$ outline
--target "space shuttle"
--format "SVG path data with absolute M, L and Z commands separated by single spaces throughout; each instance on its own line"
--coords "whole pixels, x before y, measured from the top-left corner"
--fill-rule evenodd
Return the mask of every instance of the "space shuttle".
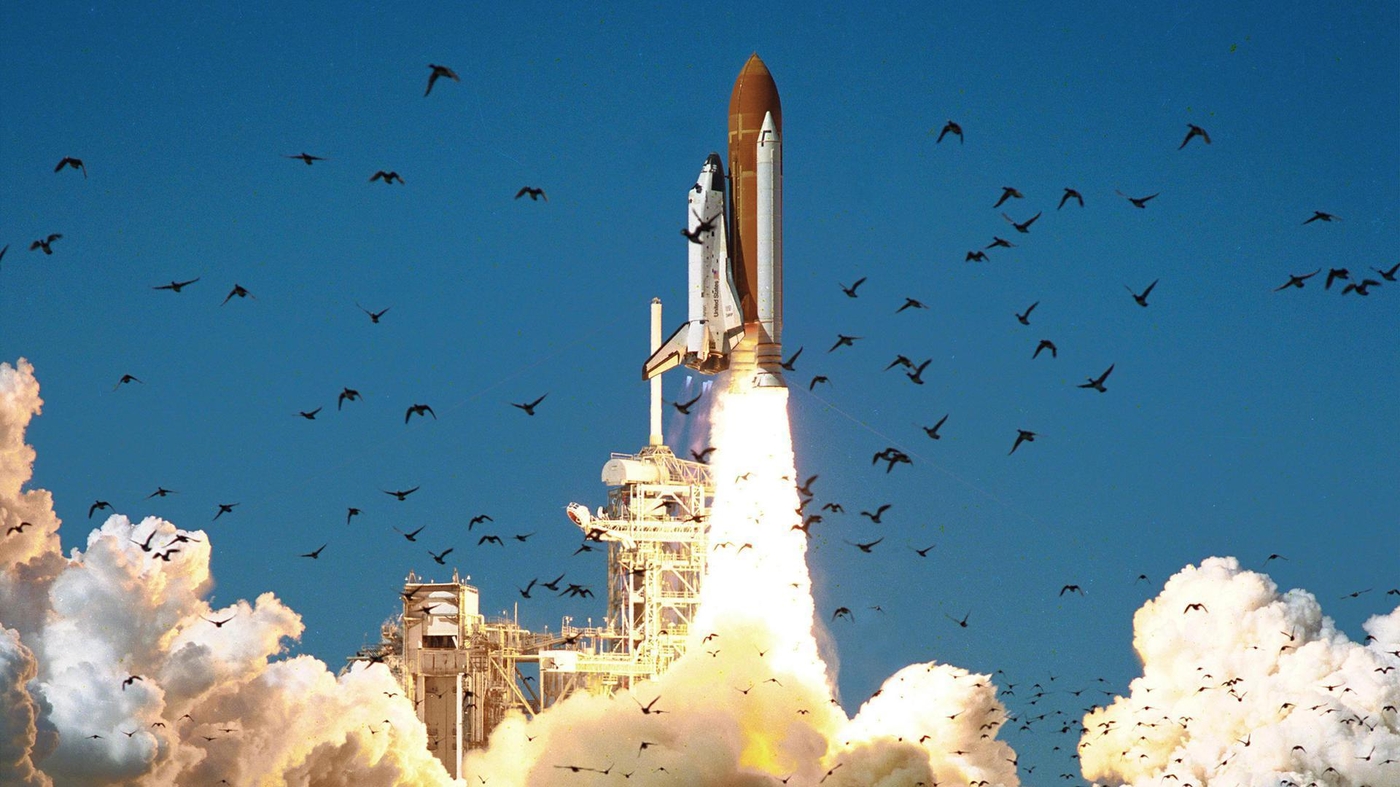
M 782 281 L 782 194 L 781 109 L 776 86 L 766 66 L 755 54 L 746 62 L 735 83 L 729 104 L 728 177 L 719 153 L 709 154 L 687 199 L 688 273 L 688 318 L 643 365 L 644 380 L 681 365 L 709 375 L 729 370 L 734 386 L 784 387 L 781 371 Z

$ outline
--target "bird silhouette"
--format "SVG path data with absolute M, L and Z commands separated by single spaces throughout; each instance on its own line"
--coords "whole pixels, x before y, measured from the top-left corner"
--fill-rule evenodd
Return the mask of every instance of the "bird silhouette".
M 1016 314 L 1017 320 L 1023 325 L 1029 325 L 1029 316 L 1039 304 L 1040 302 L 1036 301 L 1027 308 L 1024 313 Z
M 143 381 L 130 374 L 124 374 L 113 388 L 114 391 L 118 390 L 122 385 L 134 382 L 140 384 L 144 384 Z
M 1067 584 L 1062 587 L 1059 593 L 1059 596 L 1063 596 L 1066 592 L 1077 593 L 1082 596 L 1086 594 L 1084 591 L 1078 584 Z
M 473 516 L 469 522 L 469 531 L 477 524 L 481 524 L 485 522 L 494 522 L 494 520 L 491 516 L 484 514 Z
M 1370 268 L 1380 275 L 1384 280 L 1392 282 L 1397 281 L 1397 271 L 1400 271 L 1400 263 L 1398 263 L 1389 269 L 1384 271 L 1378 268 Z
M 358 401 L 362 399 L 361 394 L 356 390 L 345 387 L 338 396 L 337 409 L 340 410 L 344 401 L 348 400 L 352 401 Z
M 1084 207 L 1084 201 L 1081 193 L 1074 189 L 1066 187 L 1063 195 L 1057 207 L 1057 211 L 1063 207 L 1069 199 L 1075 199 L 1081 208 Z
M 298 415 L 308 420 L 314 420 L 319 412 L 324 408 L 319 407 L 310 411 L 299 411 Z
M 800 494 L 810 497 L 814 494 L 811 489 L 812 484 L 820 477 L 818 474 L 814 474 L 806 479 L 804 483 L 795 487 Z
M 499 546 L 504 546 L 503 540 L 499 536 L 493 535 L 484 535 L 478 539 L 478 545 L 482 545 L 486 543 L 493 543 Z
M 1032 356 L 1033 360 L 1044 350 L 1048 350 L 1051 352 L 1052 358 L 1057 358 L 1057 348 L 1052 341 L 1045 339 L 1041 339 Z
M 396 181 L 400 184 L 405 184 L 404 179 L 395 171 L 390 171 L 378 170 L 370 177 L 369 182 L 373 182 L 381 180 L 387 185 L 391 184 Z
M 1123 286 L 1131 293 L 1133 298 L 1138 305 L 1144 308 L 1148 307 L 1147 299 L 1150 294 L 1157 284 L 1159 279 L 1153 282 L 1140 294 L 1133 291 L 1131 287 Z
M 361 509 L 353 507 L 347 507 L 346 525 L 348 526 L 354 516 L 360 515 L 362 513 Z
M 283 157 L 291 159 L 295 159 L 303 161 L 307 166 L 311 166 L 316 161 L 324 161 L 325 159 L 321 157 L 312 155 L 303 152 L 296 155 L 284 155 Z
M 412 415 L 416 415 L 420 416 L 431 415 L 436 421 L 436 416 L 431 407 L 425 404 L 416 403 L 406 409 L 405 418 L 406 425 Z
M 378 324 L 383 315 L 393 307 L 389 307 L 377 312 L 373 312 L 356 303 L 357 307 L 367 315 L 368 315 L 374 324 Z
M 1381 286 L 1381 282 L 1376 280 L 1367 278 L 1358 283 L 1349 283 L 1343 288 L 1342 293 L 1344 295 L 1354 292 L 1363 297 L 1369 295 L 1368 289 L 1373 286 Z
M 1206 144 L 1210 144 L 1211 140 L 1207 132 L 1202 128 L 1196 125 L 1188 123 L 1189 130 L 1178 149 L 1183 149 L 1192 138 L 1196 137 L 1200 137 Z
M 883 514 L 893 506 L 887 503 L 878 507 L 874 513 L 862 510 L 859 515 L 869 518 L 875 524 L 881 524 Z
M 936 547 L 936 544 L 932 544 L 926 548 L 920 549 L 908 547 L 922 558 L 926 558 L 931 550 Z
M 794 364 L 796 360 L 802 353 L 805 347 L 799 347 L 795 353 L 786 360 L 781 362 L 780 365 L 785 371 L 795 371 Z
M 945 616 L 963 628 L 968 628 L 968 621 L 970 617 L 970 611 L 960 620 L 945 613 Z
M 89 508 L 88 518 L 91 519 L 96 510 L 113 510 L 111 505 L 109 502 L 101 500 L 96 500 Z
M 1024 222 L 1019 223 L 1013 220 L 1010 216 L 1005 213 L 1000 214 L 1006 221 L 1012 224 L 1015 229 L 1019 232 L 1025 234 L 1029 234 L 1029 227 L 1043 214 L 1039 212 Z
M 1320 211 L 1314 211 L 1314 215 L 1303 222 L 1304 225 L 1317 221 L 1327 222 L 1331 222 L 1335 220 L 1341 220 L 1339 216 Z
M 1008 453 L 1008 455 L 1014 454 L 1018 447 L 1024 442 L 1033 442 L 1038 435 L 1031 431 L 1018 429 L 1018 434 L 1012 448 Z
M 147 496 L 146 500 L 155 497 L 166 497 L 171 494 L 175 494 L 175 490 L 170 490 L 163 487 L 158 487 L 156 491 Z
M 698 452 L 691 450 L 690 453 L 694 461 L 701 463 L 707 463 L 710 455 L 716 450 L 716 446 L 709 446 Z
M 936 140 L 936 144 L 941 143 L 944 136 L 950 133 L 956 135 L 959 139 L 961 145 L 964 141 L 963 131 L 960 125 L 949 119 L 940 132 Z
M 1115 192 L 1121 196 L 1122 196 L 1139 209 L 1145 209 L 1147 202 L 1159 196 L 1160 192 L 1145 197 L 1137 198 L 1129 196 L 1120 191 Z
M 1077 387 L 1087 389 L 1092 389 L 1101 393 L 1107 392 L 1103 384 L 1104 382 L 1114 369 L 1117 364 L 1112 364 L 1097 378 L 1089 377 L 1086 383 L 1078 385 Z
M 1017 245 L 995 235 L 992 242 L 984 248 L 989 249 L 1000 247 L 1005 248 L 1013 248 Z
M 1308 279 L 1320 273 L 1320 268 L 1310 273 L 1302 275 L 1289 274 L 1289 281 L 1279 287 L 1275 288 L 1275 292 L 1283 290 L 1291 287 L 1295 287 L 1300 289 L 1305 286 L 1304 282 Z
M 457 82 L 461 81 L 458 75 L 449 67 L 431 63 L 427 65 L 431 70 L 424 96 L 429 95 L 438 79 L 445 77 Z
M 1330 289 L 1334 281 L 1339 280 L 1350 280 L 1349 270 L 1345 268 L 1330 268 L 1324 285 L 1324 289 Z
M 1204 604 L 1200 603 L 1191 603 L 1186 605 L 1183 610 L 1183 614 L 1194 610 L 1199 611 L 1208 612 L 1208 610 Z
M 936 424 L 931 427 L 921 427 L 931 439 L 936 440 L 942 439 L 939 433 L 940 429 L 948 419 L 948 414 L 945 414 Z
M 836 608 L 833 613 L 831 619 L 833 621 L 840 617 L 843 617 L 853 622 L 854 618 L 852 611 L 848 608 L 844 606 Z
M 913 298 L 906 297 L 904 304 L 899 307 L 896 311 L 897 314 L 909 308 L 926 309 L 930 309 L 927 305 Z
M 84 179 L 88 178 L 84 163 L 81 159 L 69 156 L 64 156 L 58 163 L 53 170 L 56 174 L 66 167 L 82 171 Z
M 859 543 L 845 540 L 845 542 L 860 549 L 863 552 L 868 554 L 872 553 L 873 548 L 884 540 L 884 536 L 871 542 Z
M 217 504 L 218 510 L 212 521 L 216 521 L 221 516 L 226 513 L 230 514 L 233 513 L 233 509 L 240 504 L 238 503 L 231 504 Z
M 233 620 L 237 615 L 230 615 L 229 617 L 222 620 L 216 620 L 201 616 L 202 619 L 212 624 L 217 628 L 221 628 L 225 625 Z
M 542 198 L 547 202 L 547 197 L 543 189 L 527 186 L 520 189 L 513 198 L 517 200 L 523 196 L 528 195 L 532 201 L 537 201 Z
M 1023 198 L 1023 194 L 1013 187 L 1004 187 L 1000 197 L 993 207 L 995 208 L 999 207 L 1009 199 L 1014 198 L 1018 199 Z
M 318 559 L 321 553 L 329 544 L 323 544 L 322 546 L 311 552 L 298 555 L 302 557 L 314 559 Z
M 830 381 L 828 377 L 823 375 L 815 375 L 809 383 L 809 391 L 814 390 L 815 386 L 822 383 L 830 384 Z
M 184 281 L 172 281 L 168 284 L 151 287 L 154 290 L 169 290 L 175 293 L 181 292 L 183 288 L 200 280 L 200 276 L 193 279 Z
M 931 363 L 931 359 L 928 359 L 916 367 L 915 366 L 913 371 L 906 372 L 906 376 L 914 383 L 920 385 L 924 384 L 922 374 Z
M 445 559 L 447 555 L 454 551 L 455 548 L 449 548 L 440 553 L 435 553 L 430 550 L 428 551 L 433 560 L 440 565 L 445 565 Z
M 63 237 L 61 234 L 53 233 L 46 237 L 33 241 L 29 247 L 30 251 L 41 250 L 47 255 L 52 255 L 51 243 Z
M 830 348 L 828 352 L 832 352 L 836 349 L 843 346 L 853 346 L 854 342 L 863 337 L 845 336 L 847 335 L 838 334 L 838 338 L 835 344 Z
M 395 497 L 400 501 L 404 501 L 406 497 L 420 489 L 422 485 L 405 490 L 396 491 L 380 490 L 385 494 Z
M 254 297 L 256 299 L 247 289 L 236 283 L 235 283 L 233 288 L 221 303 L 221 306 L 226 304 L 232 298 L 237 297 L 241 299 L 250 297 Z
M 671 403 L 675 409 L 683 415 L 690 415 L 690 408 L 696 404 L 703 396 L 703 392 L 685 403 L 677 402 L 673 402 Z
M 397 532 L 398 532 L 411 542 L 416 542 L 416 536 L 427 526 L 425 525 L 409 532 L 402 531 L 395 526 L 392 528 Z
M 512 406 L 521 409 L 529 416 L 535 415 L 535 408 L 548 396 L 548 392 L 546 394 L 527 404 L 520 404 L 512 403 Z
M 22 534 L 25 528 L 33 526 L 33 523 L 25 521 L 21 521 L 18 525 L 10 526 L 6 531 L 6 537 L 12 533 L 18 533 Z
M 981 250 L 975 250 L 966 252 L 965 262 L 986 262 L 989 258 L 985 251 Z
M 844 294 L 851 298 L 858 298 L 857 289 L 866 281 L 868 277 L 861 277 L 848 287 L 846 285 L 838 283 Z

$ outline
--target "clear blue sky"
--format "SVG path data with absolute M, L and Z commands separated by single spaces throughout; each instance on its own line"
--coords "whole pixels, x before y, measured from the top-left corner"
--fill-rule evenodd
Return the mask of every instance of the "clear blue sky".
M 1072 7 L 899 4 L 874 10 L 794 4 L 629 10 L 527 3 L 480 9 L 445 3 L 380 12 L 362 4 L 155 6 L 55 3 L 12 6 L 0 31 L 0 246 L 0 360 L 32 360 L 47 404 L 28 434 L 39 456 L 33 485 L 53 490 L 66 549 L 86 543 L 88 504 L 101 497 L 132 518 L 153 514 L 211 535 L 218 604 L 273 591 L 306 618 L 300 650 L 339 666 L 394 610 L 407 571 L 445 578 L 426 551 L 457 548 L 449 560 L 482 589 L 485 610 L 507 609 L 533 576 L 603 584 L 603 557 L 578 555 L 566 502 L 602 503 L 601 463 L 644 444 L 647 301 L 664 298 L 669 329 L 683 318 L 685 195 L 707 153 L 725 145 L 727 98 L 740 65 L 756 50 L 774 73 L 784 104 L 786 349 L 801 347 L 791 410 L 800 474 L 818 474 L 817 503 L 839 501 L 851 512 L 815 526 L 811 560 L 819 612 L 848 605 L 858 618 L 832 626 L 848 709 L 905 663 L 934 659 L 1024 682 L 1123 687 L 1136 674 L 1131 615 L 1174 571 L 1212 555 L 1234 555 L 1278 581 L 1312 591 L 1353 639 L 1366 616 L 1393 608 L 1400 487 L 1397 477 L 1400 283 L 1385 282 L 1365 298 L 1321 286 L 1330 266 L 1373 278 L 1400 261 L 1400 11 L 1391 3 L 1105 4 Z M 1072 769 L 1073 736 L 1005 733 L 1023 760 L 1053 774 Z M 602 602 L 543 599 L 521 604 L 521 620 L 536 629 L 602 614 Z M 526 545 L 477 546 L 468 517 L 493 515 L 497 534 L 538 532 Z M 883 367 L 897 354 L 932 360 L 921 388 Z M 1017 221 L 1045 213 L 1021 236 L 992 207 L 1006 185 L 1026 195 L 1002 206 Z M 868 458 L 890 444 L 914 457 L 888 476 Z M 430 61 L 462 75 L 423 97 Z M 1106 395 L 1074 387 L 1114 363 Z M 439 419 L 403 424 L 405 407 L 428 402 Z M 1019 244 L 966 264 L 995 234 Z M 83 158 L 88 173 L 51 171 L 64 155 Z M 935 136 L 949 118 L 962 124 L 966 143 Z M 548 202 L 511 199 L 524 184 L 545 188 Z M 1082 192 L 1086 205 L 1055 209 L 1065 186 Z M 550 393 L 534 419 L 509 407 Z M 405 185 L 367 182 L 377 169 L 399 171 Z M 667 433 L 681 451 L 689 438 L 672 412 Z M 336 412 L 336 394 L 347 385 L 365 396 Z M 1041 338 L 1055 342 L 1059 358 L 1030 358 Z M 1017 428 L 1041 435 L 1008 457 Z M 1160 279 L 1145 310 L 1128 295 Z M 855 514 L 888 501 L 882 526 Z M 1211 135 L 1177 150 L 1191 122 Z M 1303 290 L 1273 288 L 1321 267 Z M 868 556 L 842 540 L 887 540 Z M 838 331 L 864 339 L 828 355 Z M 919 430 L 949 413 L 939 442 Z M 402 504 L 378 491 L 422 486 Z M 256 296 L 219 305 L 237 282 Z M 179 295 L 151 287 L 200 277 Z M 55 232 L 52 257 L 27 246 Z M 326 158 L 312 167 L 282 157 L 303 152 Z M 683 375 L 671 372 L 666 398 L 682 395 Z M 1115 192 L 1156 198 L 1140 211 Z M 854 301 L 837 287 L 868 276 Z M 1076 711 L 1086 704 L 1062 694 L 1052 706 Z M 390 310 L 376 326 L 356 306 Z M 413 545 L 390 529 L 426 528 Z M 329 541 L 318 563 L 294 557 Z M 931 307 L 894 314 L 906 296 Z M 218 502 L 241 505 L 211 525 Z M 1028 328 L 1013 316 L 1038 300 Z M 1303 225 L 1316 210 L 1342 219 Z M 123 373 L 145 381 L 113 391 Z M 808 395 L 812 374 L 832 381 Z M 1070 582 L 1088 596 L 1056 596 Z M 179 494 L 146 501 L 159 485 Z

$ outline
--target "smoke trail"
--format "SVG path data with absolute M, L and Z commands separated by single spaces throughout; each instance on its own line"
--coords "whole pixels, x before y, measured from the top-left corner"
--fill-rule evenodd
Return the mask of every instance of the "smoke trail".
M 1241 569 L 1234 558 L 1212 558 L 1180 572 L 1136 614 L 1134 645 L 1143 663 L 1143 675 L 1132 682 L 1130 695 L 1087 715 L 1079 752 L 1086 779 L 1142 787 L 1228 784 L 1255 787 L 1287 785 L 1400 785 L 1400 677 L 1400 609 L 1368 620 L 1363 626 L 1372 639 L 1367 646 L 1349 641 L 1324 614 L 1313 595 L 1297 589 L 1280 594 L 1269 576 Z
M 301 618 L 271 595 L 213 610 L 203 598 L 210 585 L 208 536 L 153 517 L 134 525 L 121 515 L 110 516 L 68 559 L 61 555 L 51 497 L 45 490 L 20 491 L 31 478 L 35 451 L 23 443 L 25 430 L 42 405 L 32 367 L 21 358 L 16 367 L 0 363 L 0 532 L 0 634 L 0 785 L 62 786 L 231 784 L 356 785 L 445 785 L 453 783 L 426 749 L 426 734 L 411 708 L 384 667 L 357 668 L 339 679 L 310 656 L 279 660 L 285 640 L 302 632 Z
M 688 653 L 660 677 L 612 698 L 575 695 L 529 721 L 515 717 L 498 727 L 487 750 L 472 753 L 465 762 L 472 783 L 481 778 L 489 785 L 578 785 L 580 773 L 624 775 L 631 785 L 794 785 L 911 787 L 917 784 L 984 782 L 1007 787 L 1018 785 L 1011 747 L 984 732 L 982 725 L 1006 717 L 988 678 L 934 663 L 910 665 L 892 678 L 849 720 L 833 698 L 833 677 L 820 655 L 804 536 L 791 527 L 799 523 L 786 390 L 758 390 L 721 397 L 713 413 L 716 497 L 711 519 L 709 568 Z

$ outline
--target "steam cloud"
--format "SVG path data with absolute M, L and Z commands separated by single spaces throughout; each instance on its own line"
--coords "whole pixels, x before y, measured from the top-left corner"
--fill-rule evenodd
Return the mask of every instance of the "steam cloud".
M 339 679 L 309 656 L 273 660 L 302 630 L 301 618 L 270 594 L 215 610 L 202 598 L 210 587 L 210 543 L 204 532 L 179 530 L 154 516 L 134 525 L 123 516 L 112 516 L 88 536 L 86 550 L 61 555 L 51 496 L 43 490 L 20 491 L 31 477 L 35 451 L 24 443 L 25 430 L 42 405 L 32 366 L 21 358 L 16 367 L 0 363 L 0 533 L 27 521 L 31 525 L 0 538 L 0 784 L 30 787 L 119 785 L 163 786 L 228 783 L 236 785 L 446 785 L 454 783 L 427 750 L 425 732 L 406 699 L 385 696 L 399 689 L 384 667 L 357 668 Z M 189 537 L 168 562 L 155 557 L 179 532 Z M 233 618 L 220 628 L 200 618 L 219 619 Z
M 1086 779 L 1143 787 L 1228 784 L 1249 787 L 1368 785 L 1400 785 L 1400 735 L 1397 713 L 1400 702 L 1400 611 L 1374 616 L 1363 625 L 1371 641 L 1365 645 L 1349 641 L 1322 612 L 1314 596 L 1303 590 L 1280 593 L 1269 576 L 1241 569 L 1235 558 L 1211 558 L 1172 577 L 1159 595 L 1136 613 L 1134 645 L 1143 664 L 1143 675 L 1131 682 L 1130 695 L 1087 715 L 1079 752 Z

